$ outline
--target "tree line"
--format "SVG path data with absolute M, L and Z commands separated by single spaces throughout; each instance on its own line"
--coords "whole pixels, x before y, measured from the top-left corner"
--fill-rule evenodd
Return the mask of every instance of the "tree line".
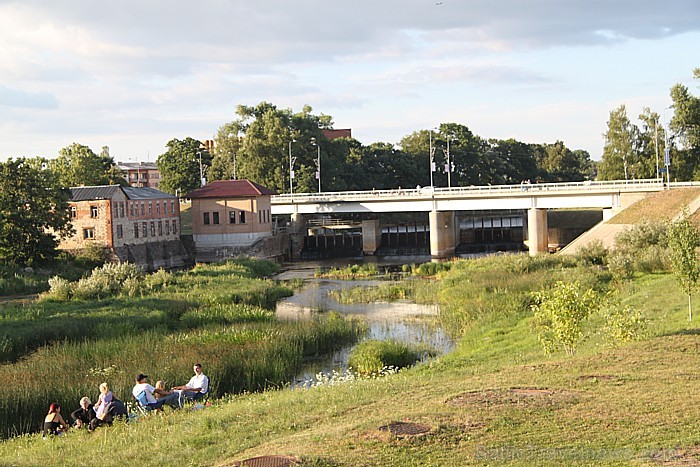
M 160 190 L 181 196 L 199 186 L 201 173 L 209 181 L 228 179 L 250 179 L 280 193 L 317 191 L 320 185 L 322 191 L 410 188 L 418 186 L 465 186 L 590 180 L 655 178 L 664 174 L 666 154 L 672 181 L 700 179 L 700 99 L 680 83 L 670 89 L 672 115 L 666 128 L 661 114 L 645 107 L 639 117 L 640 127 L 631 122 L 624 105 L 610 112 L 601 162 L 592 161 L 587 151 L 570 149 L 561 141 L 539 144 L 524 143 L 513 139 L 488 139 L 475 134 L 464 124 L 443 122 L 437 128 L 416 130 L 397 143 L 377 142 L 365 145 L 352 138 L 327 139 L 323 131 L 333 129 L 333 117 L 323 114 L 315 115 L 309 105 L 297 112 L 266 102 L 253 106 L 238 105 L 233 120 L 218 128 L 213 148 L 207 151 L 201 142 L 191 137 L 170 140 L 156 162 L 161 175 Z M 56 237 L 70 233 L 67 203 L 70 196 L 68 186 L 127 184 L 105 145 L 98 155 L 85 145 L 74 143 L 60 151 L 55 160 L 41 157 L 12 159 L 0 164 L 3 179 L 13 182 L 0 184 L 0 258 L 20 264 L 27 264 L 55 254 Z M 700 79 L 700 67 L 693 71 L 694 79 Z

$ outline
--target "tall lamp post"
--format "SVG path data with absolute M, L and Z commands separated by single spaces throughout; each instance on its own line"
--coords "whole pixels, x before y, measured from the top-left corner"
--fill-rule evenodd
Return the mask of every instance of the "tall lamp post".
M 293 166 L 296 159 L 296 157 L 292 158 L 292 143 L 297 142 L 295 141 L 297 140 L 293 139 L 289 142 L 289 162 L 290 184 L 290 194 L 293 195 L 293 188 L 294 170 Z
M 448 134 L 447 139 L 447 144 L 445 152 L 446 161 L 445 168 L 446 174 L 447 172 L 448 185 L 451 189 L 451 173 L 453 170 L 453 163 L 451 162 L 450 151 L 450 137 Z
M 311 138 L 311 144 L 317 147 L 316 173 L 316 177 L 318 181 L 318 192 L 321 193 L 321 162 L 320 143 L 319 145 L 315 138 Z
M 205 185 L 205 180 L 203 174 L 202 155 L 202 151 L 200 150 L 201 151 L 197 151 L 197 153 L 199 160 L 200 183 L 200 187 Z
M 237 154 L 235 150 L 233 152 L 233 179 L 236 180 L 237 180 L 236 162 Z M 230 141 L 232 141 L 234 134 L 230 132 L 228 136 Z
M 429 148 L 430 170 L 430 183 L 431 189 L 433 186 L 433 173 L 435 169 L 434 156 L 435 148 L 433 147 L 432 136 L 433 131 L 432 127 L 429 131 Z

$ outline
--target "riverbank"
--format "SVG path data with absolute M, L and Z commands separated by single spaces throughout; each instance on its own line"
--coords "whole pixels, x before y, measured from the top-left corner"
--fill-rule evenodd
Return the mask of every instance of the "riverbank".
M 574 357 L 544 355 L 533 330 L 529 312 L 500 312 L 507 306 L 518 308 L 523 284 L 501 273 L 492 275 L 482 263 L 474 266 L 494 287 L 488 292 L 501 299 L 497 307 L 482 306 L 483 315 L 461 322 L 462 337 L 456 351 L 422 366 L 381 379 L 357 380 L 305 390 L 282 390 L 228 397 L 205 410 L 175 413 L 113 428 L 97 434 L 77 433 L 47 443 L 35 436 L 26 436 L 0 443 L 0 460 L 13 465 L 35 465 L 51 459 L 62 465 L 121 465 L 125 463 L 223 465 L 262 455 L 294 456 L 308 465 L 591 465 L 641 465 L 667 461 L 691 465 L 700 461 L 697 412 L 694 399 L 700 353 L 697 344 L 697 325 L 686 322 L 686 297 L 678 292 L 670 274 L 639 275 L 625 287 L 625 303 L 641 308 L 651 321 L 649 339 L 613 347 L 593 332 Z M 473 269 L 462 277 L 446 275 L 443 293 L 464 305 L 465 297 L 454 297 L 454 290 L 472 291 L 463 280 L 476 277 Z M 546 281 L 573 275 L 574 268 L 550 267 Z M 545 279 L 543 270 L 527 262 L 532 283 Z

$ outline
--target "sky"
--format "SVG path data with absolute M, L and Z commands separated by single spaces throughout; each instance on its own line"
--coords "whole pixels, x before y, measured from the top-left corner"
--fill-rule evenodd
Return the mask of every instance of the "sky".
M 670 120 L 670 88 L 681 82 L 696 96 L 700 82 L 693 80 L 693 69 L 700 67 L 700 3 L 696 0 L 356 0 L 349 2 L 306 0 L 123 0 L 112 2 L 89 0 L 0 0 L 0 161 L 11 157 L 56 156 L 60 150 L 76 141 L 98 152 L 106 145 L 116 161 L 154 161 L 172 138 L 212 139 L 220 126 L 236 119 L 235 106 L 266 102 L 297 112 L 309 104 L 315 114 L 332 115 L 335 128 L 351 128 L 353 136 L 365 145 L 377 142 L 397 143 L 407 134 L 448 122 L 461 123 L 483 138 L 514 139 L 528 143 L 564 142 L 568 148 L 587 150 L 593 159 L 600 160 L 609 113 L 624 104 L 633 123 L 646 106 Z

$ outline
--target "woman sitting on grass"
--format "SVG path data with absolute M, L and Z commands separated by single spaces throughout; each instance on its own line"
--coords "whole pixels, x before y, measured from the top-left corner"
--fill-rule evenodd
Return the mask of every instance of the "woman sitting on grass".
M 59 436 L 67 431 L 69 427 L 65 422 L 60 413 L 61 406 L 57 403 L 52 403 L 48 413 L 44 420 L 43 433 L 44 439 L 49 435 Z
M 84 426 L 88 426 L 93 418 L 95 418 L 95 412 L 92 403 L 88 397 L 83 397 L 80 401 L 80 407 L 71 413 L 70 417 L 73 421 L 75 427 L 80 428 Z
M 173 394 L 174 391 L 169 391 L 165 389 L 165 385 L 164 381 L 160 380 L 156 382 L 155 386 L 155 390 L 153 393 L 154 396 L 157 400 Z

